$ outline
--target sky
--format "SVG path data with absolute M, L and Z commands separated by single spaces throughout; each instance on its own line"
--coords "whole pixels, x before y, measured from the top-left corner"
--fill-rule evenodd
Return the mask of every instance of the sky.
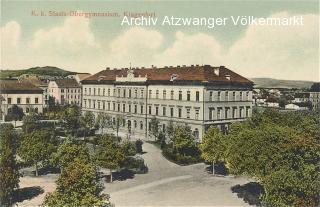
M 199 64 L 209 64 L 215 66 L 223 65 L 248 78 L 257 77 L 266 77 L 280 79 L 319 81 L 319 3 L 315 0 L 249 0 L 163 1 L 150 0 L 146 1 L 133 0 L 129 1 L 106 1 L 98 0 L 88 1 L 84 0 L 76 1 L 65 0 L 51 1 L 29 0 L 25 1 L 1 0 L 1 69 L 21 69 L 39 66 L 54 66 L 73 71 L 95 73 L 108 67 L 113 68 L 134 67 L 167 66 Z M 255 25 L 235 26 L 231 24 L 211 29 L 197 26 L 184 27 L 166 26 L 157 25 L 139 27 L 126 25 L 120 26 L 125 11 L 132 12 L 154 12 L 159 19 L 165 16 L 186 17 L 218 17 L 243 16 L 253 16 L 257 18 L 302 16 L 304 20 L 303 26 L 259 26 Z M 49 11 L 60 12 L 76 11 L 81 12 L 118 12 L 118 17 L 91 17 L 49 16 Z M 34 16 L 31 12 L 42 12 L 48 16 Z

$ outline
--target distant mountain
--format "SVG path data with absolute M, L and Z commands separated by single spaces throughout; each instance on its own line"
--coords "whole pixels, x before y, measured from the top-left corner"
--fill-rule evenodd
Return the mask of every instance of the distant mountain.
M 314 82 L 310 81 L 291 80 L 281 80 L 269 78 L 250 78 L 255 84 L 254 88 L 300 88 L 310 88 L 311 86 Z
M 23 74 L 34 74 L 52 76 L 65 76 L 69 75 L 76 74 L 76 72 L 73 72 L 62 69 L 56 67 L 50 66 L 46 66 L 44 67 L 35 67 L 27 69 L 17 70 L 1 70 L 0 73 L 0 78 L 17 77 Z

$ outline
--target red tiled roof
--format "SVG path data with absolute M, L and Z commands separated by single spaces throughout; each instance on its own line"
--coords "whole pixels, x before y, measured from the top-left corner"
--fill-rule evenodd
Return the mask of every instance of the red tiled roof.
M 9 93 L 19 94 L 19 93 L 23 94 L 30 93 L 42 93 L 43 90 L 40 88 L 28 82 L 23 82 L 16 80 L 0 80 L 0 93 Z
M 253 82 L 234 72 L 228 69 L 223 66 L 218 67 L 214 67 L 207 65 L 203 66 L 193 66 L 177 67 L 155 68 L 147 68 L 133 69 L 135 77 L 139 76 L 144 77 L 147 75 L 147 81 L 170 81 L 172 75 L 175 74 L 177 75 L 176 81 L 205 81 L 212 82 L 210 81 L 228 82 L 245 83 L 249 84 L 253 84 Z M 92 81 L 104 80 L 107 81 L 116 81 L 116 76 L 120 77 L 122 76 L 126 77 L 129 69 L 124 69 L 103 70 L 83 80 L 83 84 L 87 81 L 91 82 Z M 214 68 L 219 68 L 219 75 L 214 74 Z M 226 76 L 231 76 L 229 81 Z

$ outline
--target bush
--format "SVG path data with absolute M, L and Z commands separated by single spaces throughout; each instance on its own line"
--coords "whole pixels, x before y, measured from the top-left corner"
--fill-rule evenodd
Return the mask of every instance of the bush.
M 142 154 L 143 153 L 142 144 L 143 146 L 143 141 L 139 139 L 138 140 L 137 139 L 135 143 L 136 151 L 137 153 Z
M 123 167 L 127 169 L 132 171 L 137 174 L 143 174 L 148 172 L 148 167 L 145 165 L 144 160 L 144 159 L 139 156 L 135 156 L 137 157 L 128 157 L 123 161 L 122 166 Z
M 134 156 L 136 153 L 136 148 L 134 143 L 127 140 L 126 140 L 122 143 L 121 147 L 125 156 Z
M 192 156 L 190 155 L 183 155 L 179 153 L 174 151 L 172 148 L 166 147 L 164 147 L 162 152 L 163 156 L 167 158 L 167 159 L 176 163 L 180 165 L 186 165 L 198 163 L 203 161 L 200 156 L 200 153 L 197 153 Z

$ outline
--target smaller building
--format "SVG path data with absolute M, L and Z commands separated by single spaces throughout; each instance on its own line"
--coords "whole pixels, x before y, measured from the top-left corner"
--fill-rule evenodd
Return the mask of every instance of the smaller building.
M 296 93 L 294 96 L 294 100 L 291 102 L 296 103 L 308 102 L 310 98 L 310 93 L 306 92 L 302 93 Z
M 66 79 L 59 79 L 50 81 L 48 85 L 48 90 L 49 96 L 53 97 L 54 98 L 56 103 L 63 105 L 70 104 L 75 104 L 81 106 L 81 85 L 74 79 L 64 78 Z
M 1 119 L 3 120 L 10 110 L 12 106 L 16 105 L 23 110 L 23 113 L 27 114 L 31 112 L 42 113 L 43 111 L 43 90 L 40 88 L 28 82 L 22 82 L 18 80 L 0 80 L 0 86 L 1 106 Z

